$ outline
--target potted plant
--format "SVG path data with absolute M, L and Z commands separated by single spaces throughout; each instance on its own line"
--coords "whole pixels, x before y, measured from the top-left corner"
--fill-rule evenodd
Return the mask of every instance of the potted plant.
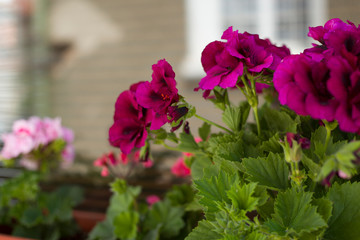
M 46 192 L 41 189 L 40 183 L 46 181 L 50 172 L 54 172 L 57 168 L 70 166 L 73 160 L 74 154 L 72 143 L 74 138 L 71 130 L 62 126 L 60 119 L 32 117 L 26 120 L 24 118 L 13 123 L 13 132 L 1 135 L 4 143 L 1 153 L 2 162 L 5 166 L 18 167 L 23 168 L 22 172 L 18 175 L 5 181 L 0 187 L 0 224 L 9 226 L 9 233 L 15 236 L 26 237 L 34 239 L 59 239 L 65 236 L 70 236 L 76 234 L 79 230 L 74 220 L 72 211 L 74 207 L 82 201 L 82 188 L 75 186 L 62 186 L 51 192 Z
M 198 220 L 200 220 L 202 215 L 199 206 L 192 204 L 195 196 L 194 192 L 189 184 L 177 184 L 167 191 L 165 195 L 161 197 L 152 193 L 142 194 L 142 187 L 133 180 L 137 176 L 141 174 L 143 167 L 148 168 L 152 167 L 153 162 L 148 158 L 140 158 L 140 151 L 126 155 L 121 152 L 118 156 L 112 151 L 97 159 L 93 164 L 101 168 L 101 175 L 105 177 L 111 174 L 115 179 L 110 185 L 113 194 L 104 220 L 96 225 L 89 234 L 89 240 L 114 239 L 154 239 L 159 238 L 184 239 L 191 229 L 195 227 Z M 172 168 L 172 172 L 176 177 L 185 178 L 190 174 L 190 170 L 183 162 L 181 157 Z
M 359 239 L 360 229 L 360 185 L 359 180 L 360 84 L 360 29 L 352 23 L 332 18 L 323 26 L 309 27 L 309 36 L 318 42 L 300 54 L 291 55 L 289 49 L 284 46 L 278 47 L 255 34 L 239 33 L 230 27 L 222 35 L 222 40 L 209 43 L 202 52 L 201 60 L 205 73 L 196 91 L 203 90 L 203 97 L 222 110 L 222 125 L 197 114 L 195 109 L 178 93 L 174 72 L 171 65 L 164 59 L 153 65 L 152 80 L 136 83 L 120 94 L 115 104 L 114 122 L 109 131 L 109 140 L 112 145 L 119 148 L 123 154 L 132 154 L 135 149 L 140 148 L 140 158 L 148 159 L 151 144 L 160 144 L 172 150 L 192 153 L 184 163 L 191 169 L 192 184 L 195 198 L 187 205 L 203 211 L 204 217 L 185 239 L 189 240 L 230 239 Z M 174 239 L 163 233 L 170 229 L 167 224 L 178 218 L 178 208 L 170 204 L 160 207 L 150 213 L 152 221 L 147 226 L 136 210 L 134 199 L 139 193 L 139 188 L 127 186 L 124 181 L 117 181 L 112 186 L 116 198 L 123 199 L 116 205 L 112 203 L 108 213 L 107 223 L 102 225 L 102 229 L 117 229 L 108 239 Z M 195 134 L 203 141 L 197 142 L 187 121 L 191 117 L 200 118 L 204 123 Z M 237 91 L 247 99 L 235 105 L 229 98 L 228 91 Z M 175 217 L 164 218 L 170 222 L 157 220 L 170 211 Z M 265 101 L 260 106 L 259 99 L 260 94 Z M 255 119 L 249 120 L 250 111 Z M 144 228 L 148 230 L 144 238 L 143 232 Z M 164 124 L 170 124 L 170 131 Z

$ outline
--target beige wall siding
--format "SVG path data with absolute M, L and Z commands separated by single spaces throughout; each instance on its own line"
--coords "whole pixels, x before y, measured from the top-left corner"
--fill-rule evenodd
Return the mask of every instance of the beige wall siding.
M 151 80 L 151 65 L 157 62 L 160 58 L 165 58 L 176 68 L 180 65 L 184 54 L 184 18 L 183 1 L 155 0 L 133 0 L 129 1 L 109 0 L 85 0 L 91 4 L 91 9 L 97 9 L 98 15 L 105 16 L 107 26 L 116 26 L 119 37 L 108 41 L 103 41 L 95 35 L 88 36 L 95 41 L 90 43 L 85 39 L 77 39 L 76 36 L 64 37 L 54 34 L 53 43 L 68 41 L 73 41 L 74 47 L 54 70 L 51 99 L 53 108 L 53 114 L 62 117 L 63 124 L 74 129 L 76 136 L 75 148 L 82 155 L 93 159 L 109 149 L 109 145 L 107 141 L 107 131 L 111 124 L 115 101 L 119 93 L 128 88 L 130 84 L 142 80 Z M 91 19 L 103 19 L 89 16 L 90 24 L 94 24 L 93 29 L 94 33 L 101 32 L 96 24 L 91 23 Z M 83 50 L 80 44 L 87 44 L 91 45 L 91 51 Z M 63 17 L 71 18 L 76 26 L 77 15 L 68 15 Z M 53 7 L 57 7 L 60 2 L 54 2 Z M 94 11 L 88 10 L 89 14 L 95 14 Z M 82 21 L 86 21 L 86 16 L 82 16 Z M 83 33 L 80 26 L 79 34 Z
M 359 11 L 360 13 L 360 1 L 356 0 L 328 0 L 329 4 L 329 17 L 332 18 L 339 18 L 343 20 L 344 21 L 349 20 L 353 22 L 357 25 L 360 24 L 360 16 Z

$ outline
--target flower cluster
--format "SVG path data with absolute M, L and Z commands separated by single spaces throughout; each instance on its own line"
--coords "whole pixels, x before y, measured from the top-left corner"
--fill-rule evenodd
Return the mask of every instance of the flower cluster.
M 299 115 L 309 115 L 313 118 L 329 121 L 337 120 L 340 128 L 344 131 L 356 133 L 360 133 L 360 100 L 359 96 L 360 86 L 360 28 L 349 21 L 346 23 L 339 19 L 331 19 L 324 26 L 310 27 L 308 36 L 320 42 L 320 44 L 314 44 L 312 48 L 306 49 L 303 53 L 287 57 L 278 67 L 273 80 L 275 89 L 279 92 L 279 99 L 281 104 L 286 104 Z
M 291 55 L 287 47 L 277 47 L 268 40 L 260 39 L 258 35 L 233 31 L 230 26 L 222 35 L 223 41 L 214 41 L 205 47 L 201 60 L 206 76 L 200 80 L 198 89 L 205 91 L 203 96 L 222 111 L 222 123 L 216 123 L 199 115 L 177 92 L 174 71 L 164 59 L 153 66 L 152 82 L 139 82 L 120 95 L 115 106 L 114 124 L 110 129 L 110 142 L 121 149 L 126 154 L 139 146 L 143 156 L 149 156 L 150 143 L 160 144 L 169 149 L 184 153 L 171 168 L 173 174 L 180 177 L 191 176 L 193 189 L 175 186 L 174 191 L 166 194 L 164 199 L 149 207 L 144 217 L 136 217 L 132 224 L 133 229 L 125 239 L 154 235 L 154 228 L 158 237 L 171 238 L 184 226 L 179 218 L 182 212 L 172 213 L 176 206 L 166 209 L 166 204 L 179 204 L 186 209 L 201 209 L 203 218 L 186 238 L 190 240 L 204 237 L 210 239 L 357 239 L 360 215 L 358 211 L 349 211 L 345 209 L 358 209 L 357 202 L 360 196 L 360 134 L 360 28 L 349 22 L 345 23 L 338 19 L 332 19 L 323 26 L 311 28 L 308 35 L 320 43 L 296 55 Z M 192 133 L 187 120 L 182 131 L 174 132 L 162 126 L 170 122 L 173 130 L 179 128 L 183 121 L 194 116 L 204 121 L 197 133 Z M 245 100 L 238 103 L 231 102 L 228 93 L 231 87 L 244 94 Z M 264 101 L 259 101 L 260 84 L 266 84 Z M 116 163 L 114 157 L 105 156 L 103 167 Z M 116 216 L 116 221 L 129 222 L 128 213 Z M 179 224 L 167 225 L 170 216 L 173 222 L 177 215 Z M 160 199 L 151 197 L 147 200 L 149 205 Z M 125 189 L 122 182 L 117 188 L 123 194 Z M 196 202 L 186 202 L 184 206 L 185 199 L 196 199 Z M 118 228 L 116 232 L 126 233 L 126 230 Z M 249 120 L 251 110 L 255 121 Z M 212 126 L 221 131 L 212 132 Z M 192 134 L 198 134 L 200 141 Z M 149 222 L 143 220 L 150 216 Z M 138 213 L 130 212 L 134 217 Z M 115 222 L 111 216 L 109 222 Z
M 6 133 L 2 135 L 3 147 L 0 154 L 2 159 L 20 159 L 20 164 L 26 168 L 33 170 L 39 169 L 46 161 L 54 161 L 52 158 L 60 157 L 64 160 L 60 163 L 64 167 L 68 166 L 73 162 L 74 156 L 74 149 L 73 145 L 74 135 L 71 129 L 61 126 L 61 118 L 42 118 L 44 119 L 34 116 L 26 120 L 24 119 L 18 120 L 14 122 L 11 133 Z
M 136 151 L 135 153 L 129 155 L 123 154 L 125 153 L 120 153 L 119 156 L 116 156 L 113 151 L 111 151 L 105 154 L 104 154 L 94 161 L 94 166 L 102 168 L 101 175 L 104 177 L 108 176 L 110 172 L 111 173 L 117 177 L 123 178 L 124 177 L 117 167 L 118 166 L 124 167 L 130 164 L 130 168 L 134 167 L 135 167 L 141 163 L 143 167 L 148 168 L 152 166 L 153 162 L 149 159 L 141 159 L 140 156 L 140 151 Z
M 171 66 L 165 59 L 159 61 L 152 66 L 153 72 L 151 82 L 147 81 L 137 83 L 131 86 L 130 89 L 125 91 L 120 94 L 115 104 L 114 122 L 109 131 L 109 141 L 112 146 L 119 147 L 124 154 L 129 154 L 132 149 L 143 147 L 148 136 L 148 130 L 159 130 L 165 123 L 172 122 L 177 125 L 173 128 L 176 129 L 184 122 L 180 119 L 187 114 L 188 108 L 185 106 L 176 105 L 181 98 L 176 87 L 175 74 Z
M 290 54 L 290 52 L 288 48 L 284 46 L 280 47 L 275 46 L 268 40 L 261 39 L 257 34 L 251 34 L 246 32 L 242 33 L 235 31 L 230 27 L 223 33 L 222 38 L 227 42 L 217 41 L 212 42 L 206 46 L 202 54 L 201 60 L 203 68 L 206 73 L 206 77 L 202 78 L 199 84 L 199 88 L 205 90 L 211 90 L 218 85 L 222 88 L 229 88 L 236 87 L 240 77 L 246 76 L 245 72 L 254 75 L 265 74 L 270 71 L 274 71 L 282 59 Z M 265 85 L 258 84 L 260 88 Z M 241 80 L 239 85 L 242 85 Z

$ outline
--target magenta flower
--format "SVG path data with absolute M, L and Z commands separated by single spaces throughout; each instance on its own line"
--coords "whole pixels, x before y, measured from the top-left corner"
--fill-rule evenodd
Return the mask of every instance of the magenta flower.
M 235 87 L 239 77 L 243 74 L 243 63 L 239 61 L 236 57 L 231 56 L 225 49 L 226 43 L 218 41 L 214 41 L 206 46 L 202 53 L 201 61 L 205 72 L 206 72 L 206 77 L 202 78 L 199 84 L 199 87 L 204 90 L 210 90 L 217 86 L 224 88 Z
M 260 39 L 258 35 L 252 34 L 246 32 L 241 34 L 229 27 L 223 34 L 222 37 L 226 42 L 215 41 L 207 45 L 203 51 L 201 60 L 206 76 L 202 78 L 199 84 L 199 88 L 205 90 L 212 90 L 216 86 L 223 88 L 235 87 L 238 83 L 238 79 L 244 74 L 244 67 L 248 73 L 255 75 L 258 74 L 270 74 L 270 70 L 274 71 L 284 57 L 289 55 L 290 53 L 289 49 L 284 46 L 282 47 L 278 47 L 274 45 L 268 40 Z
M 136 100 L 138 104 L 144 108 L 152 110 L 152 120 L 150 128 L 152 130 L 156 130 L 168 122 L 167 116 L 168 112 L 168 108 L 170 105 L 179 101 L 179 97 L 178 92 L 176 85 L 175 74 L 170 64 L 164 59 L 158 61 L 158 63 L 152 66 L 153 71 L 152 78 L 152 82 L 144 82 L 138 85 L 136 92 Z
M 360 98 L 359 94 L 360 90 L 360 71 L 357 66 L 352 66 L 351 62 L 344 58 L 337 56 L 338 57 L 333 57 L 329 60 L 328 65 L 331 69 L 330 78 L 327 84 L 329 91 L 339 102 L 339 106 L 335 114 L 335 117 L 339 124 L 340 129 L 349 132 L 360 133 Z
M 328 36 L 328 34 L 335 33 L 339 31 L 351 31 L 356 30 L 356 27 L 352 22 L 348 21 L 348 23 L 343 22 L 342 20 L 338 18 L 333 18 L 335 19 L 331 19 L 325 23 L 324 27 L 322 26 L 313 27 L 309 27 L 309 31 L 308 36 L 316 40 L 325 45 L 326 45 L 326 41 Z
M 147 137 L 147 132 L 146 128 L 151 121 L 151 117 L 149 117 L 150 112 L 148 110 L 144 109 L 136 103 L 134 93 L 128 90 L 121 93 L 118 98 L 115 105 L 114 121 L 113 125 L 109 128 L 109 141 L 112 146 L 119 147 L 123 153 L 128 154 L 130 153 L 132 149 L 136 147 L 139 148 L 145 145 L 145 141 Z
M 293 55 L 286 58 L 284 60 L 278 67 L 274 74 L 273 80 L 275 89 L 278 91 L 280 103 L 287 105 L 298 114 L 303 115 L 309 115 L 316 119 L 325 119 L 333 122 L 338 103 L 327 89 L 327 82 L 329 78 L 329 70 L 324 62 L 315 62 L 310 58 L 303 54 L 299 55 Z
M 310 146 L 310 140 L 304 137 L 302 137 L 298 134 L 296 134 L 288 132 L 287 134 L 286 132 L 286 139 L 289 144 L 290 148 L 292 148 L 293 142 L 293 140 L 300 144 L 301 148 L 306 149 L 308 149 Z

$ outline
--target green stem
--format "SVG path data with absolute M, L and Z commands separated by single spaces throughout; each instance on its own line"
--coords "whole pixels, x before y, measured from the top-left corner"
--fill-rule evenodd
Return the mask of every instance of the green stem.
M 211 125 L 216 126 L 216 127 L 225 131 L 231 134 L 232 134 L 234 133 L 230 130 L 212 121 L 200 116 L 196 114 L 195 113 L 195 117 L 196 117 L 201 120 Z
M 256 106 L 251 108 L 253 108 L 253 110 L 256 122 L 258 134 L 259 137 L 261 134 L 261 130 L 259 118 L 258 113 L 258 107 Z
M 182 151 L 178 149 L 178 148 L 167 145 L 164 141 L 162 144 L 162 145 L 169 150 L 176 151 Z
M 327 150 L 327 148 L 330 141 L 331 133 L 331 129 L 327 126 L 329 125 L 325 124 L 326 129 L 326 133 L 325 148 L 325 153 Z

